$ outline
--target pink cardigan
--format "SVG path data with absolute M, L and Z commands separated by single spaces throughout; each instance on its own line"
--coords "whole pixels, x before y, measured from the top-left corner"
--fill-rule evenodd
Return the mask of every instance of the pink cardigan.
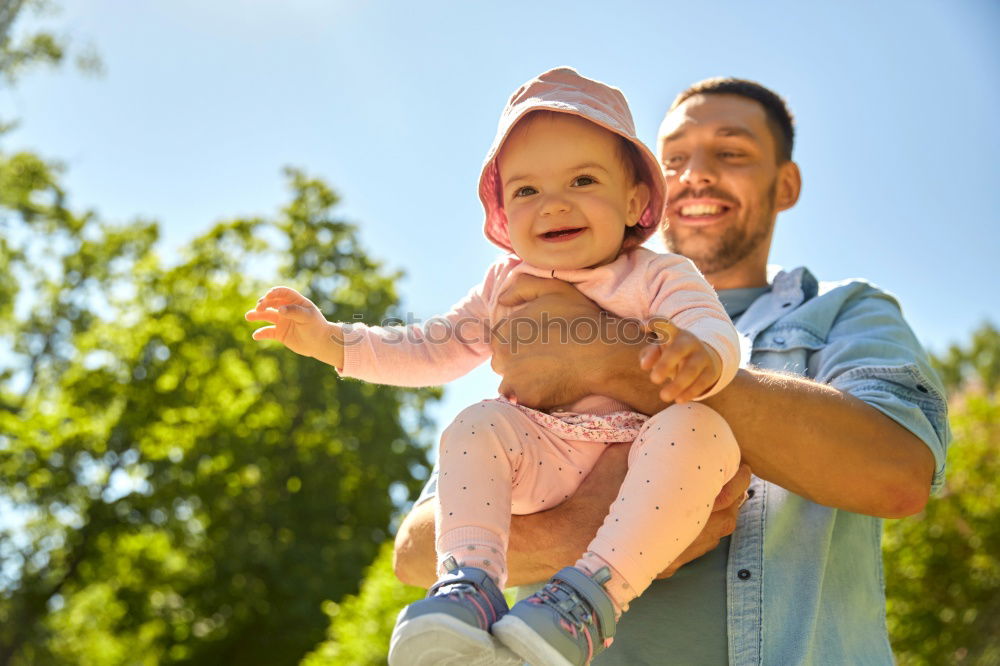
M 679 327 L 692 333 L 718 353 L 722 363 L 722 373 L 719 380 L 702 398 L 718 392 L 732 380 L 739 366 L 740 350 L 738 335 L 712 288 L 688 259 L 674 254 L 660 254 L 641 247 L 621 255 L 612 263 L 592 269 L 550 271 L 536 268 L 509 254 L 490 266 L 483 282 L 475 287 L 445 315 L 432 318 L 420 325 L 382 327 L 353 324 L 344 324 L 345 354 L 341 375 L 375 383 L 402 386 L 427 386 L 443 384 L 466 374 L 490 357 L 490 327 L 509 315 L 512 310 L 496 302 L 513 277 L 520 273 L 565 280 L 612 315 L 646 321 L 653 317 L 666 317 Z

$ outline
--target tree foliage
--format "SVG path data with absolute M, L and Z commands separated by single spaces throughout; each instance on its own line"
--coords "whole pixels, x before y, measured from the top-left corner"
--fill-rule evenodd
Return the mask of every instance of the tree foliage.
M 402 584 L 396 579 L 392 566 L 392 540 L 385 542 L 377 558 L 365 573 L 364 581 L 358 594 L 346 597 L 339 603 L 328 601 L 322 609 L 331 618 L 326 640 L 321 644 L 301 662 L 301 666 L 338 666 L 346 664 L 353 666 L 377 666 L 386 663 L 389 639 L 398 613 L 404 606 L 425 596 L 427 590 Z
M 68 38 L 37 26 L 19 33 L 14 27 L 27 15 L 42 16 L 56 11 L 55 4 L 46 0 L 0 0 L 0 83 L 14 84 L 25 71 L 37 66 L 56 66 L 63 62 L 71 50 Z M 80 71 L 99 73 L 102 69 L 102 62 L 95 49 L 91 48 L 76 49 L 75 62 Z
M 901 665 L 975 664 L 1000 664 L 1000 490 L 996 484 L 1000 474 L 1000 407 L 995 400 L 1000 356 L 1000 331 L 986 323 L 973 333 L 967 346 L 953 346 L 935 362 L 952 393 L 950 421 L 954 437 L 949 452 L 946 484 L 939 496 L 931 499 L 922 515 L 887 523 L 884 545 L 889 625 L 894 648 Z
M 330 215 L 338 198 L 324 183 L 290 170 L 291 202 L 274 217 L 227 220 L 190 244 L 178 266 L 163 266 L 156 253 L 158 226 L 148 221 L 109 225 L 92 212 L 76 213 L 67 206 L 57 168 L 31 153 L 0 154 L 0 664 L 293 664 L 323 637 L 322 602 L 356 591 L 359 575 L 384 540 L 393 508 L 388 489 L 394 479 L 410 492 L 425 472 L 423 406 L 439 393 L 379 387 L 338 380 L 331 369 L 278 348 L 254 343 L 242 314 L 277 277 L 312 297 L 330 318 L 380 320 L 396 303 L 395 278 L 365 254 L 353 228 Z M 9 85 L 33 65 L 58 65 L 68 57 L 68 40 L 45 28 L 13 29 L 24 15 L 42 16 L 54 6 L 45 0 L 13 0 L 0 3 L 0 81 Z M 93 52 L 81 51 L 76 63 L 91 72 L 101 66 Z
M 388 490 L 394 480 L 411 493 L 425 472 L 423 406 L 437 391 L 400 389 L 340 380 L 331 368 L 273 345 L 253 342 L 242 315 L 276 276 L 311 297 L 330 319 L 351 321 L 355 312 L 377 322 L 397 303 L 394 279 L 359 246 L 354 229 L 330 215 L 338 198 L 324 183 L 289 170 L 292 200 L 276 217 L 227 220 L 192 242 L 177 266 L 165 267 L 156 256 L 157 225 L 147 220 L 112 226 L 93 213 L 72 213 L 53 169 L 33 154 L 0 155 L 0 480 L 0 628 L 0 664 L 293 663 L 321 640 L 327 622 L 320 604 L 355 591 L 363 568 L 374 559 L 394 509 Z
M 61 62 L 65 54 L 65 43 L 51 32 L 39 31 L 17 39 L 12 35 L 14 26 L 25 9 L 34 9 L 36 13 L 45 9 L 46 3 L 38 1 L 32 2 L 28 0 L 4 0 L 0 5 L 0 76 L 9 82 L 13 82 L 25 67 L 38 64 L 56 65 Z
M 992 323 L 984 322 L 972 333 L 970 341 L 965 345 L 952 344 L 943 355 L 932 357 L 932 362 L 942 378 L 949 393 L 956 394 L 965 391 L 979 391 L 990 397 L 995 397 L 1000 383 L 1000 332 Z

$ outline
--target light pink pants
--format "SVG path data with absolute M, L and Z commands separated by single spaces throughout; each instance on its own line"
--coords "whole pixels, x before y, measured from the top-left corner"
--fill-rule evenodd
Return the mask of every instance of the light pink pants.
M 492 569 L 502 587 L 506 579 L 506 554 L 511 514 L 530 514 L 551 508 L 570 498 L 606 447 L 604 442 L 566 440 L 532 420 L 512 404 L 487 399 L 462 411 L 443 433 L 439 455 L 438 507 L 436 526 L 439 564 L 452 555 L 460 563 Z M 730 427 L 718 413 L 698 402 L 671 406 L 651 417 L 643 426 L 629 451 L 629 471 L 605 520 L 587 550 L 609 564 L 616 575 L 612 582 L 624 589 L 612 592 L 622 606 L 639 594 L 699 535 L 722 486 L 736 473 L 741 457 Z

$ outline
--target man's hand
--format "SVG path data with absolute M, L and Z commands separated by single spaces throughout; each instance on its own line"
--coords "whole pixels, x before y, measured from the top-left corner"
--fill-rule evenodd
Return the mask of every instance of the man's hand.
M 665 403 L 673 402 L 680 404 L 700 397 L 718 381 L 721 373 L 721 361 L 718 354 L 694 335 L 666 321 L 658 320 L 653 322 L 652 328 L 659 338 L 640 353 L 640 368 L 649 371 L 650 381 L 657 385 L 663 384 L 658 397 Z
M 499 304 L 515 308 L 492 342 L 492 369 L 503 377 L 499 392 L 517 403 L 534 408 L 543 409 L 570 403 L 590 393 L 583 384 L 584 369 L 575 363 L 574 349 L 579 348 L 560 326 L 569 326 L 578 319 L 598 320 L 599 308 L 570 285 L 560 280 L 548 279 L 522 274 L 500 295 Z M 543 323 L 549 324 L 544 336 L 541 327 Z
M 635 365 L 638 351 L 614 342 L 619 337 L 618 321 L 601 313 L 600 308 L 569 284 L 559 280 L 521 274 L 500 297 L 499 304 L 515 308 L 499 332 L 506 344 L 495 338 L 492 343 L 492 368 L 503 377 L 499 392 L 520 404 L 539 409 L 561 406 L 598 391 L 610 369 L 621 363 L 619 357 L 622 353 L 631 354 L 630 363 Z M 542 324 L 546 326 L 543 336 Z
M 716 499 L 712 511 L 702 531 L 696 538 L 657 578 L 668 578 L 684 565 L 716 548 L 721 539 L 731 534 L 735 529 L 740 509 L 747 497 L 746 492 L 750 482 L 751 472 L 749 465 L 742 464 L 735 475 L 723 487 Z

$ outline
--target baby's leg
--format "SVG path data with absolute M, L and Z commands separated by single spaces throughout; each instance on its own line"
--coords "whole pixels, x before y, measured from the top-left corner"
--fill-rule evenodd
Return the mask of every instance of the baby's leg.
M 643 592 L 657 575 L 671 563 L 699 534 L 711 512 L 714 500 L 724 484 L 735 474 L 740 462 L 740 452 L 729 426 L 717 412 L 699 403 L 689 403 L 670 407 L 653 416 L 644 426 L 630 450 L 629 469 L 618 496 L 602 526 L 577 566 L 593 573 L 607 564 L 613 575 L 606 588 L 620 610 L 626 610 L 629 602 Z
M 527 514 L 556 506 L 570 496 L 604 449 L 604 443 L 566 441 L 535 423 L 514 405 L 494 400 L 485 400 L 462 411 L 443 433 L 439 452 L 438 509 L 436 517 L 436 541 L 439 575 L 444 572 L 443 563 L 452 556 L 460 566 L 471 566 L 486 570 L 502 589 L 507 577 L 506 558 L 511 513 Z

